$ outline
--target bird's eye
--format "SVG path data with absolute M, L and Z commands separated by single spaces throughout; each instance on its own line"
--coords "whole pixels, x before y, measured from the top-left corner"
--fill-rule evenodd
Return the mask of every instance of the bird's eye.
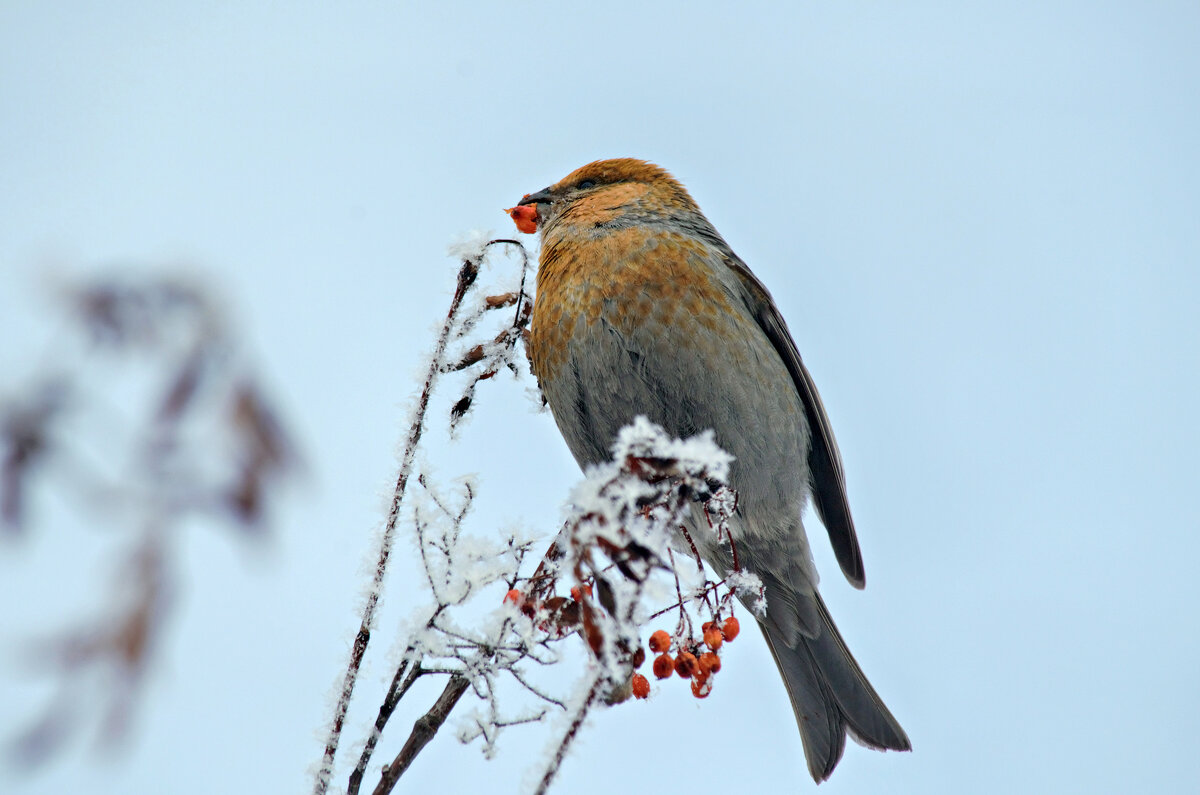
M 598 183 L 593 179 L 585 179 L 578 183 L 576 187 L 581 190 L 588 189 L 593 187 Z

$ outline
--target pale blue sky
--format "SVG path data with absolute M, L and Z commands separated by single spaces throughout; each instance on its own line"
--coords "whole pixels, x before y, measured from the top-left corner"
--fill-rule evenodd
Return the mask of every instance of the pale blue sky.
M 446 244 L 475 227 L 512 233 L 499 210 L 593 158 L 630 155 L 657 161 L 682 179 L 715 225 L 773 292 L 820 387 L 841 446 L 869 579 L 861 594 L 841 580 L 823 537 L 813 533 L 826 599 L 856 655 L 915 743 L 912 755 L 869 753 L 853 745 L 824 792 L 1179 792 L 1200 790 L 1194 747 L 1200 735 L 1200 510 L 1197 506 L 1200 302 L 1200 7 L 1193 3 L 798 3 L 783 12 L 771 5 L 608 3 L 577 12 L 541 3 L 468 4 L 12 3 L 0 5 L 0 359 L 7 372 L 28 364 L 20 336 L 37 323 L 47 262 L 80 269 L 122 261 L 188 263 L 228 297 L 309 458 L 308 484 L 292 493 L 273 542 L 249 555 L 226 534 L 189 533 L 175 618 L 128 753 L 101 763 L 79 746 L 32 778 L 0 767 L 0 790 L 26 792 L 301 792 L 356 621 L 354 612 L 417 365 L 454 279 Z M 747 635 L 712 698 L 698 706 L 680 691 L 597 715 L 562 771 L 561 793 L 651 792 L 652 782 L 754 791 L 810 791 L 791 711 L 762 642 Z M 447 452 L 444 474 L 476 469 L 501 524 L 518 520 L 550 531 L 577 472 L 548 415 L 530 413 L 521 383 L 490 384 L 459 451 Z M 3 662 L 29 629 L 85 613 L 84 599 L 107 576 L 86 529 L 47 529 L 29 546 L 0 545 L 0 592 L 9 616 L 0 639 L 1 735 L 46 692 Z M 514 791 L 546 743 L 544 729 L 510 734 L 494 763 L 441 737 L 411 771 L 410 791 Z M 385 651 L 413 593 L 400 568 L 377 637 Z M 362 734 L 386 669 L 378 660 L 352 721 Z M 67 585 L 45 578 L 50 565 L 65 559 Z

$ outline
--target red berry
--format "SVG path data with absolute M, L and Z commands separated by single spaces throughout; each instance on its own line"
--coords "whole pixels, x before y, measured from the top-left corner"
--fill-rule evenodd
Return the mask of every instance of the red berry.
M 675 662 L 669 654 L 665 653 L 655 658 L 652 667 L 654 675 L 659 679 L 669 678 L 674 670 Z
M 648 697 L 650 690 L 650 686 L 646 677 L 636 672 L 632 677 L 632 691 L 635 698 L 644 699 Z
M 721 665 L 721 658 L 716 654 L 711 652 L 707 652 L 700 655 L 698 659 L 701 674 L 709 674 L 719 672 Z
M 678 675 L 683 678 L 690 678 L 697 672 L 698 662 L 696 656 L 689 652 L 682 652 L 675 661 L 675 670 Z
M 722 627 L 722 635 L 726 641 L 732 641 L 736 638 L 740 631 L 740 625 L 737 618 L 730 616 L 724 623 Z
M 705 630 L 703 634 L 704 642 L 711 650 L 715 651 L 719 649 L 722 644 L 724 639 L 721 631 L 714 626 Z
M 504 210 L 514 221 L 519 231 L 524 233 L 531 234 L 537 230 L 537 210 L 535 206 L 531 205 L 522 205 Z
M 663 630 L 657 630 L 650 636 L 648 644 L 651 651 L 658 653 L 664 653 L 669 650 L 671 643 L 671 639 L 667 632 Z
M 711 693 L 712 687 L 712 679 L 707 675 L 698 675 L 691 681 L 691 687 L 693 694 L 696 698 L 705 698 Z

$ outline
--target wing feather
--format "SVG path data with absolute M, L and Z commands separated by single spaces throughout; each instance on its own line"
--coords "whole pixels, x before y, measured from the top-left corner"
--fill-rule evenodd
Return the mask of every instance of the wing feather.
M 812 437 L 808 463 L 812 482 L 812 494 L 815 507 L 827 531 L 838 562 L 848 581 L 857 588 L 865 587 L 865 574 L 861 552 L 847 498 L 842 462 L 829 420 L 812 377 L 803 363 L 794 341 L 766 288 L 740 259 L 733 257 L 726 262 L 749 292 L 751 311 L 790 372 L 808 419 Z

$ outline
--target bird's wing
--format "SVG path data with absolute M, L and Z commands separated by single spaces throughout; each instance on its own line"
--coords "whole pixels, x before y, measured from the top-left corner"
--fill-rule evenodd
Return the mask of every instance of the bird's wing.
M 770 340 L 789 371 L 806 412 L 812 436 L 809 463 L 814 504 L 828 533 L 837 559 L 844 574 L 851 584 L 858 588 L 865 587 L 864 566 L 846 494 L 844 473 L 837 445 L 827 416 L 813 379 L 805 366 L 783 319 L 765 287 L 741 260 L 735 256 L 726 258 L 726 263 L 738 277 L 749 293 L 751 310 L 759 325 Z

